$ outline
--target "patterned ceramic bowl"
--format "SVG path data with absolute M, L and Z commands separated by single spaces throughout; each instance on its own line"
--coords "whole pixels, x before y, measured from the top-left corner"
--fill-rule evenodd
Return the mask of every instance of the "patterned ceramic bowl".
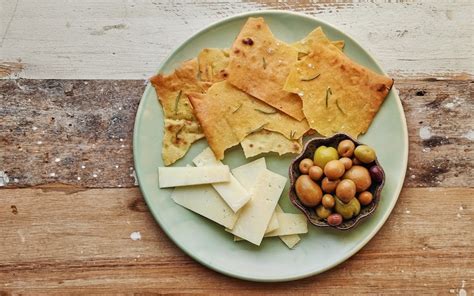
M 312 159 L 317 148 L 321 146 L 333 147 L 337 149 L 337 145 L 342 141 L 348 139 L 352 140 L 356 146 L 363 144 L 358 141 L 345 134 L 337 134 L 328 138 L 315 138 L 311 139 L 306 143 L 302 153 L 292 161 L 289 169 L 290 183 L 290 189 L 289 196 L 291 203 L 304 213 L 311 224 L 320 227 L 332 227 L 341 230 L 348 230 L 354 227 L 363 219 L 373 214 L 377 207 L 381 197 L 381 193 L 385 180 L 385 174 L 378 160 L 368 165 L 362 164 L 366 168 L 376 165 L 380 168 L 382 175 L 381 181 L 377 182 L 372 177 L 372 184 L 368 190 L 373 194 L 373 202 L 366 206 L 362 206 L 359 215 L 356 216 L 349 220 L 344 220 L 339 226 L 332 226 L 328 224 L 326 220 L 320 218 L 316 215 L 315 208 L 311 208 L 306 206 L 301 203 L 296 194 L 295 187 L 296 180 L 301 174 L 298 167 L 301 160 L 308 158 Z

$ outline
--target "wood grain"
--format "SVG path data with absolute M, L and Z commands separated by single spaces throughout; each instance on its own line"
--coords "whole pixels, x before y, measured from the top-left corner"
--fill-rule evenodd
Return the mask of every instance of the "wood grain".
M 0 170 L 6 173 L 9 178 L 8 187 L 22 187 L 53 183 L 59 183 L 87 187 L 130 187 L 135 185 L 131 144 L 135 112 L 144 89 L 143 81 L 27 80 L 0 80 L 0 95 L 3 103 L 0 107 L 0 115 L 3 121 L 0 127 Z M 408 173 L 405 185 L 409 187 L 453 187 L 472 186 L 474 179 L 472 172 L 474 168 L 474 150 L 472 146 L 474 127 L 472 116 L 474 112 L 473 81 L 443 80 L 397 80 L 396 84 L 405 110 L 409 128 L 410 148 Z
M 464 281 L 463 289 L 469 293 L 473 288 L 474 271 L 472 264 L 474 257 L 473 241 L 474 189 L 460 188 L 418 188 L 404 189 L 394 211 L 386 224 L 370 243 L 357 254 L 338 267 L 320 275 L 290 283 L 270 284 L 251 283 L 229 278 L 211 271 L 195 262 L 176 248 L 155 223 L 141 197 L 138 189 L 93 189 L 82 191 L 72 187 L 38 189 L 0 189 L 0 259 L 0 293 L 22 292 L 27 288 L 29 293 L 41 293 L 103 292 L 112 293 L 142 292 L 183 293 L 220 293 L 283 294 L 299 292 L 326 294 L 350 295 L 368 293 L 398 294 L 404 291 L 419 295 L 423 293 L 445 295 L 459 291 Z M 137 231 L 141 232 L 141 240 L 131 241 L 130 234 Z
M 394 77 L 411 77 L 450 76 L 471 77 L 474 72 L 472 60 L 472 20 L 473 6 L 471 1 L 374 1 L 358 3 L 329 1 L 245 1 L 150 1 L 138 0 L 117 2 L 112 0 L 94 0 L 76 1 L 65 4 L 61 1 L 20 1 L 0 0 L 0 64 L 10 65 L 16 68 L 6 71 L 12 77 L 43 79 L 143 79 L 153 74 L 157 67 L 170 52 L 194 33 L 214 22 L 236 14 L 256 10 L 268 9 L 291 10 L 310 15 L 333 24 L 353 37 L 371 52 L 375 53 L 382 66 Z

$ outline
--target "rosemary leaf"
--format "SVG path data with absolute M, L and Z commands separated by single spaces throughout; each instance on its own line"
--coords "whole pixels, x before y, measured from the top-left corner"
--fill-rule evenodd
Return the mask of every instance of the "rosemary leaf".
M 267 64 L 265 59 L 266 58 L 262 57 L 263 67 L 263 69 L 266 69 L 267 68 Z
M 240 104 L 236 109 L 232 111 L 232 114 L 238 111 L 242 106 L 242 104 Z
M 319 77 L 321 75 L 320 73 L 312 77 L 306 78 L 302 78 L 299 80 L 304 81 L 311 81 Z
M 250 132 L 251 133 L 249 134 L 258 132 L 262 130 L 263 130 L 265 126 L 267 123 L 264 124 Z
M 336 105 L 339 110 L 342 114 L 346 115 L 346 114 L 341 108 L 338 103 L 338 101 L 336 98 Z
M 182 93 L 182 90 L 180 90 L 175 100 L 175 107 L 174 109 L 175 115 L 177 114 L 179 101 L 181 97 Z
M 310 53 L 308 52 L 298 52 L 298 60 L 299 60 L 308 55 Z
M 268 111 L 259 109 L 254 109 L 254 110 L 264 114 L 270 115 L 271 114 L 275 114 L 278 112 L 275 110 Z
M 332 95 L 332 91 L 330 87 L 328 87 L 326 91 L 326 99 L 325 97 L 326 108 L 328 108 L 328 105 L 329 95 Z

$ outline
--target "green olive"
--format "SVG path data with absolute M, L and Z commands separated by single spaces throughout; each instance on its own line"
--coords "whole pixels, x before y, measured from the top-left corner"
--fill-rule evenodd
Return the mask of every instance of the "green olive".
M 322 198 L 322 205 L 328 209 L 330 209 L 334 207 L 335 203 L 334 197 L 330 194 L 324 194 Z
M 344 179 L 337 185 L 336 190 L 336 195 L 339 199 L 345 203 L 351 202 L 349 201 L 354 198 L 356 193 L 356 186 L 355 184 L 352 180 L 348 179 Z
M 343 179 L 349 179 L 353 181 L 355 183 L 356 187 L 356 192 L 361 192 L 366 190 L 370 187 L 371 183 L 371 178 L 369 172 L 365 167 L 357 165 L 354 165 L 344 174 Z
M 308 158 L 304 158 L 299 164 L 299 169 L 302 174 L 308 174 L 309 169 L 313 166 L 313 160 L 312 160 Z
M 344 164 L 338 160 L 331 160 L 325 165 L 324 169 L 324 173 L 329 180 L 335 180 L 340 178 L 344 174 L 345 170 Z
M 306 206 L 310 207 L 314 207 L 320 204 L 322 197 L 322 192 L 320 186 L 316 183 L 307 175 L 302 175 L 297 178 L 295 185 L 296 194 L 302 203 Z
M 358 199 L 360 203 L 360 204 L 365 206 L 370 204 L 372 202 L 373 198 L 373 197 L 372 193 L 368 191 L 364 191 L 359 194 Z M 323 200 L 324 202 L 324 199 Z
M 354 153 L 357 159 L 359 159 L 362 163 L 366 163 L 367 164 L 372 162 L 375 161 L 376 157 L 376 154 L 374 150 L 370 147 L 366 145 L 360 145 L 355 148 Z
M 336 160 L 339 159 L 338 153 L 336 149 L 332 147 L 321 146 L 316 149 L 314 156 L 314 164 L 318 166 L 323 169 L 328 162 L 332 160 Z
M 352 198 L 349 203 L 346 204 L 340 200 L 336 197 L 335 200 L 336 201 L 335 206 L 335 211 L 340 214 L 343 218 L 347 220 L 353 218 L 351 217 L 357 216 L 360 212 L 360 205 L 359 201 L 355 198 Z
M 313 166 L 309 168 L 309 172 L 308 173 L 311 179 L 314 179 L 312 180 L 316 181 L 320 180 L 323 174 L 323 169 L 318 166 Z
M 320 205 L 316 208 L 316 212 L 317 216 L 323 219 L 326 219 L 332 212 L 331 210 L 326 208 L 322 205 Z

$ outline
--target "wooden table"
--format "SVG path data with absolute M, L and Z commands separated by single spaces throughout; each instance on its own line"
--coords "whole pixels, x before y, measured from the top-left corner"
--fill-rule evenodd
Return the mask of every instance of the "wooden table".
M 446 2 L 346 3 L 276 3 L 272 1 L 171 3 L 155 1 L 18 1 L 0 0 L 0 113 L 0 294 L 19 293 L 128 293 L 132 292 L 281 294 L 292 293 L 343 294 L 386 294 L 473 295 L 474 275 L 473 219 L 474 203 L 473 151 L 474 131 L 472 1 Z M 251 283 L 230 278 L 205 268 L 180 251 L 166 236 L 153 219 L 137 187 L 132 158 L 132 132 L 135 114 L 146 80 L 169 52 L 193 33 L 214 21 L 237 13 L 258 9 L 280 9 L 304 12 L 334 24 L 353 36 L 374 54 L 386 70 L 394 77 L 407 117 L 410 143 L 409 164 L 405 185 L 397 205 L 382 230 L 357 254 L 336 268 L 317 276 L 294 282 L 274 284 Z

